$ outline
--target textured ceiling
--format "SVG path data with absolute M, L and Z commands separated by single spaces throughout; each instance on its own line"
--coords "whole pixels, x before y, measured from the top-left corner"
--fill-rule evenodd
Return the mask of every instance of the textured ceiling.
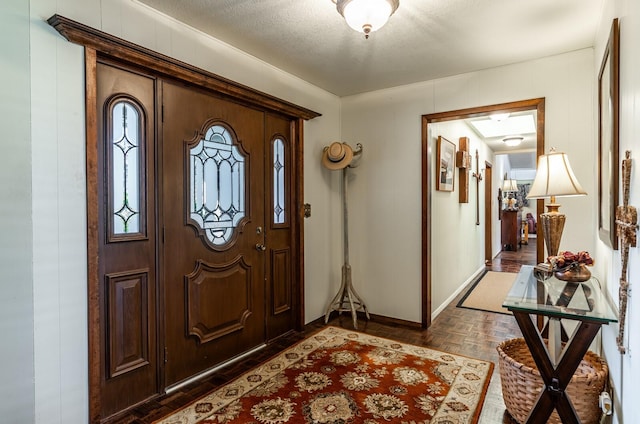
M 368 40 L 348 27 L 331 0 L 138 0 L 143 3 L 214 37 L 339 96 L 343 96 L 459 74 L 548 56 L 593 46 L 600 14 L 605 0 L 400 0 L 400 7 L 383 28 L 372 34 Z

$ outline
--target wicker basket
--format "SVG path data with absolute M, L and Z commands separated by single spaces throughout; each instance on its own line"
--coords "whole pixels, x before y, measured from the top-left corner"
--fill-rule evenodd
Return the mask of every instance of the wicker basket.
M 504 341 L 498 345 L 500 375 L 504 402 L 509 413 L 518 423 L 524 423 L 543 386 L 543 382 L 523 337 Z M 590 350 L 582 360 L 567 389 L 571 401 L 582 423 L 586 424 L 597 423 L 600 417 L 600 409 L 598 403 L 599 395 L 603 390 L 608 377 L 608 368 L 604 360 Z M 547 423 L 562 423 L 555 410 L 549 419 Z

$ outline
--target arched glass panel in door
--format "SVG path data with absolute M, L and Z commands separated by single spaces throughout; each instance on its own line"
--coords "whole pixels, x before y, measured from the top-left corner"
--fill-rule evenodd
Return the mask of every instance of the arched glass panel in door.
M 143 115 L 138 105 L 129 99 L 122 99 L 114 102 L 111 106 L 108 118 L 109 132 L 109 137 L 107 145 L 107 156 L 109 160 L 109 172 L 110 176 L 108 184 L 109 206 L 109 222 L 110 226 L 109 237 L 111 241 L 124 240 L 144 236 L 146 232 L 144 228 L 144 217 L 141 211 L 143 191 L 142 176 L 144 142 L 143 137 Z
M 196 145 L 189 149 L 190 177 L 189 197 L 190 211 L 190 217 L 204 232 L 208 241 L 214 246 L 222 246 L 231 240 L 235 229 L 246 213 L 245 196 L 245 157 L 236 144 L 230 131 L 222 125 L 213 125 L 206 132 L 204 137 L 200 139 Z

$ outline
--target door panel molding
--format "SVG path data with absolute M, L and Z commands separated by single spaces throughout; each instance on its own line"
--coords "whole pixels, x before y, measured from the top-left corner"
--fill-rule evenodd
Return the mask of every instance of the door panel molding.
M 187 288 L 188 334 L 197 338 L 200 343 L 207 343 L 232 333 L 243 329 L 248 318 L 252 313 L 253 307 L 252 303 L 251 274 L 251 267 L 245 262 L 242 256 L 228 264 L 218 265 L 210 265 L 201 260 L 197 261 L 195 270 L 190 274 L 185 276 L 185 283 Z
M 109 274 L 105 276 L 108 294 L 107 305 L 109 328 L 108 359 L 109 379 L 132 371 L 149 364 L 150 340 L 149 336 L 148 309 L 148 269 Z
M 291 253 L 289 248 L 271 249 L 271 273 L 272 311 L 273 315 L 277 315 L 291 310 L 292 306 L 291 279 L 291 271 L 290 261 Z

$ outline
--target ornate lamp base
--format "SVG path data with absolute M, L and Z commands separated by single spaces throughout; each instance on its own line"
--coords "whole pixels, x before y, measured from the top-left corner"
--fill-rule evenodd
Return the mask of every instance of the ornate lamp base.
M 540 222 L 542 225 L 543 236 L 547 247 L 548 256 L 557 256 L 564 226 L 566 218 L 565 215 L 556 211 L 551 211 L 540 214 Z

